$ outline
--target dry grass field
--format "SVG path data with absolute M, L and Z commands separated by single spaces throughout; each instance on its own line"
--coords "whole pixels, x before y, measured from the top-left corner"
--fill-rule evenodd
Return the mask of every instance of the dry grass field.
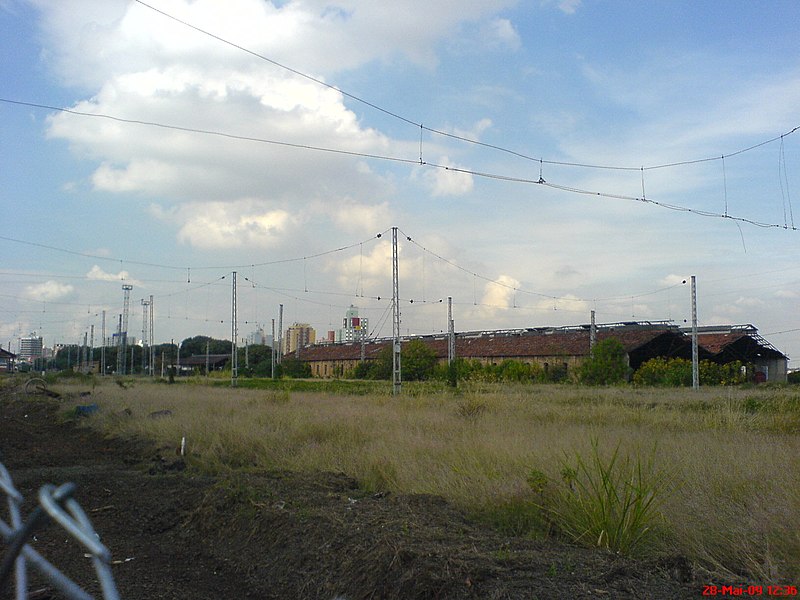
M 684 389 L 596 388 L 561 386 L 463 386 L 457 393 L 422 389 L 395 398 L 386 393 L 358 395 L 213 387 L 199 382 L 170 385 L 140 381 L 127 388 L 106 380 L 97 383 L 90 399 L 101 407 L 85 424 L 115 436 L 144 436 L 177 451 L 184 438 L 189 466 L 211 473 L 261 468 L 343 472 L 358 479 L 366 490 L 438 494 L 465 512 L 510 533 L 544 537 L 553 535 L 631 555 L 678 554 L 729 581 L 788 584 L 800 579 L 800 403 L 800 390 L 789 388 L 706 388 L 696 392 Z M 155 411 L 171 411 L 166 417 L 149 417 Z

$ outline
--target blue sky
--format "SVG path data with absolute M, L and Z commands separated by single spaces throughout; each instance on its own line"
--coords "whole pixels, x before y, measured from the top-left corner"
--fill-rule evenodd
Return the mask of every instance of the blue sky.
M 390 335 L 391 255 L 389 228 L 399 226 L 403 333 L 422 334 L 446 330 L 445 298 L 452 295 L 457 330 L 586 324 L 593 309 L 599 322 L 690 319 L 689 275 L 697 275 L 700 325 L 753 323 L 779 350 L 800 358 L 800 205 L 800 115 L 800 49 L 797 45 L 798 2 L 626 2 L 475 0 L 379 3 L 363 1 L 152 0 L 149 5 L 241 47 L 237 49 L 139 3 L 125 0 L 0 0 L 0 120 L 0 345 L 16 349 L 16 338 L 36 330 L 48 343 L 78 343 L 93 324 L 99 340 L 102 310 L 107 312 L 107 335 L 122 308 L 122 283 L 133 285 L 130 331 L 141 331 L 141 299 L 154 296 L 156 343 L 196 335 L 230 338 L 231 273 L 236 270 L 240 337 L 270 323 L 284 304 L 284 323 L 309 322 L 321 334 L 338 327 L 349 304 L 357 305 L 379 335 Z M 30 103 L 167 126 L 161 127 L 31 107 Z M 186 129 L 211 131 L 260 141 L 191 132 Z

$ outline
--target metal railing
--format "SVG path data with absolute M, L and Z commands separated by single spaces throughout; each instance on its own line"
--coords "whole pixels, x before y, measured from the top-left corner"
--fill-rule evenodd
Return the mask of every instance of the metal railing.
M 49 484 L 40 488 L 38 495 L 38 506 L 23 520 L 22 512 L 23 496 L 15 489 L 8 470 L 0 462 L 0 491 L 6 496 L 11 524 L 0 518 L 0 536 L 4 542 L 5 551 L 0 562 L 0 597 L 12 577 L 15 581 L 16 600 L 25 600 L 28 596 L 28 568 L 35 568 L 56 588 L 70 600 L 93 600 L 93 597 L 38 553 L 28 542 L 38 530 L 53 522 L 69 533 L 86 551 L 91 560 L 105 600 L 120 600 L 111 571 L 111 556 L 109 550 L 102 544 L 87 515 L 73 497 L 77 486 L 71 482 L 57 487 Z

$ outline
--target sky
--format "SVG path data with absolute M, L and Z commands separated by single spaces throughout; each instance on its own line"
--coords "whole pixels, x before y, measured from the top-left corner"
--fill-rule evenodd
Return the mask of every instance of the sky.
M 271 325 L 283 304 L 283 324 L 310 323 L 321 337 L 340 326 L 348 306 L 355 305 L 376 337 L 392 336 L 392 232 L 397 230 L 401 334 L 416 335 L 447 331 L 447 297 L 451 297 L 456 331 L 580 325 L 595 311 L 597 322 L 662 321 L 691 325 L 690 277 L 696 276 L 698 325 L 751 324 L 800 368 L 800 109 L 800 51 L 796 35 L 800 4 L 794 1 L 640 2 L 573 0 L 395 0 L 226 0 L 0 0 L 0 313 L 0 345 L 14 352 L 20 336 L 42 335 L 45 345 L 80 342 L 94 328 L 95 344 L 116 330 L 123 307 L 123 285 L 131 285 L 128 331 L 140 338 L 144 319 L 142 301 L 152 299 L 155 343 L 201 335 L 231 339 L 235 290 L 237 338 Z

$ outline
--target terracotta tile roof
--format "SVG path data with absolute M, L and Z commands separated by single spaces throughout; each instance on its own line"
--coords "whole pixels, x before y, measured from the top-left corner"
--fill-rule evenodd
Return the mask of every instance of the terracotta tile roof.
M 708 334 L 698 333 L 698 345 L 704 348 L 713 354 L 717 354 L 723 351 L 725 348 L 743 338 L 748 337 L 745 333 L 714 333 Z
M 456 355 L 463 358 L 495 358 L 585 356 L 589 354 L 589 330 L 574 330 L 564 331 L 554 330 L 550 332 L 527 332 L 512 334 L 501 332 L 494 334 L 490 332 L 479 336 L 456 335 Z M 663 335 L 681 339 L 681 334 L 673 329 L 619 329 L 597 331 L 597 341 L 612 338 L 618 339 L 629 353 L 637 350 Z M 359 360 L 361 355 L 361 343 L 312 346 L 303 349 L 300 356 L 302 360 L 311 361 L 336 360 Z M 447 358 L 447 339 L 442 337 L 421 337 L 420 339 L 434 351 L 438 358 Z M 375 358 L 382 348 L 391 344 L 391 340 L 383 340 L 366 344 L 364 356 L 368 359 Z

